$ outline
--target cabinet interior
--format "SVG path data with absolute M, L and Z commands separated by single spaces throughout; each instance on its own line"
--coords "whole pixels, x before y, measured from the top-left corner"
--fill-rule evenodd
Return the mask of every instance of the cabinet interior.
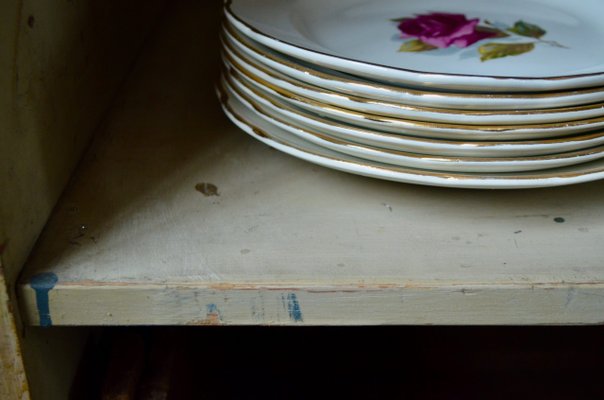
M 14 332 L 21 342 L 31 394 L 34 399 L 65 399 L 87 341 L 109 326 L 304 325 L 590 325 L 602 323 L 604 232 L 600 202 L 604 189 L 600 182 L 561 188 L 509 191 L 453 190 L 392 183 L 332 171 L 286 156 L 246 136 L 224 117 L 213 85 L 220 73 L 218 38 L 221 2 L 71 1 L 50 5 L 40 1 L 4 2 L 0 7 L 2 44 L 14 56 L 2 62 L 0 106 L 3 148 L 0 164 L 4 189 L 0 194 L 0 259 L 16 321 Z M 51 287 L 36 286 L 47 277 L 56 278 Z

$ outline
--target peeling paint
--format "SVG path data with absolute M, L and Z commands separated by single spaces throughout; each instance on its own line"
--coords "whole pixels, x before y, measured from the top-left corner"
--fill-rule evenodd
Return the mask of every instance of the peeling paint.
M 222 315 L 219 309 L 216 304 L 212 303 L 206 305 L 206 318 L 199 320 L 193 320 L 188 322 L 187 325 L 208 326 L 216 326 L 223 325 Z
M 30 399 L 29 389 L 25 373 L 19 341 L 19 336 L 15 322 L 10 299 L 7 292 L 7 288 L 4 273 L 0 262 L 0 372 L 0 398 L 5 399 Z
M 209 287 L 210 289 L 221 290 L 232 290 L 236 288 L 236 286 L 235 284 L 227 283 L 219 283 L 215 284 L 210 284 Z
M 221 318 L 220 312 L 217 306 L 217 305 L 212 303 L 207 305 L 207 315 L 210 316 L 215 316 Z

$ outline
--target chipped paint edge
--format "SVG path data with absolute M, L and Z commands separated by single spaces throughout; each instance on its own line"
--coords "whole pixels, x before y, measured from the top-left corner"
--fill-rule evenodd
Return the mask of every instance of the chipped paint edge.
M 8 292 L 1 260 L 0 261 L 0 399 L 7 399 L 30 400 L 30 395 L 29 388 L 21 351 L 21 345 L 11 302 Z
M 341 326 L 376 325 L 587 325 L 604 324 L 604 283 L 584 284 L 534 284 L 434 286 L 392 285 L 287 286 L 241 287 L 225 285 L 202 286 L 177 284 L 155 285 L 108 285 L 104 286 L 72 285 L 58 284 L 49 294 L 52 319 L 55 326 L 158 325 L 273 325 Z M 39 325 L 39 317 L 35 292 L 28 284 L 19 287 L 26 324 Z

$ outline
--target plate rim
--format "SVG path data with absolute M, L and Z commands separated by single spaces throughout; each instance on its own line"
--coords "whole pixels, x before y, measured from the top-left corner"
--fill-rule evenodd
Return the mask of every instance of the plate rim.
M 397 119 L 392 117 L 369 114 L 323 103 L 310 99 L 303 98 L 299 96 L 288 97 L 274 87 L 266 86 L 240 72 L 235 67 L 231 67 L 236 75 L 241 75 L 246 82 L 241 82 L 246 86 L 263 86 L 260 90 L 276 92 L 275 96 L 285 98 L 289 101 L 301 103 L 300 107 L 310 109 L 316 113 L 326 112 L 339 121 L 381 131 L 397 133 L 393 130 L 387 130 L 390 128 L 404 131 L 409 135 L 441 139 L 470 140 L 499 140 L 502 136 L 509 140 L 527 140 L 537 138 L 552 138 L 591 132 L 604 129 L 604 117 L 556 123 L 543 123 L 524 125 L 519 124 L 513 125 L 480 125 L 441 123 L 426 121 Z M 544 136 L 542 134 L 553 131 L 557 132 Z M 379 128 L 373 126 L 373 124 L 379 124 Z M 339 118 L 333 115 L 346 116 Z M 363 125 L 363 122 L 372 126 Z M 593 127 L 594 124 L 599 126 Z
M 476 83 L 451 83 L 450 86 L 443 82 L 433 83 L 425 86 L 433 87 L 467 87 L 470 91 L 472 87 L 481 89 L 490 83 L 503 81 L 510 82 L 514 81 L 523 82 L 541 82 L 544 84 L 554 82 L 570 82 L 584 78 L 594 78 L 598 77 L 602 79 L 600 85 L 604 84 L 604 71 L 580 74 L 546 76 L 540 77 L 505 76 L 450 73 L 445 73 L 416 70 L 363 61 L 339 55 L 335 55 L 322 51 L 311 49 L 273 36 L 263 32 L 246 22 L 233 11 L 233 2 L 242 0 L 225 0 L 224 9 L 226 16 L 235 20 L 235 25 L 240 24 L 255 34 L 271 41 L 295 50 L 306 52 L 361 66 L 366 66 L 379 69 L 383 72 L 396 73 L 403 73 L 410 74 L 410 77 L 429 76 L 438 80 L 457 79 L 474 79 Z M 561 85 L 564 87 L 580 87 L 597 86 L 597 84 L 584 83 L 577 86 L 569 86 Z M 538 88 L 532 87 L 528 91 L 543 91 L 550 90 L 550 88 Z M 519 91 L 511 88 L 507 90 Z
M 551 144 L 556 144 L 561 145 L 587 141 L 599 138 L 604 142 L 604 130 L 597 132 L 535 140 L 480 141 L 443 139 L 415 136 L 403 133 L 401 134 L 377 131 L 358 126 L 348 126 L 347 124 L 337 121 L 329 121 L 333 124 L 341 129 L 355 130 L 359 131 L 359 135 L 366 134 L 374 136 L 413 141 L 417 147 L 424 144 L 449 145 L 453 147 L 491 148 L 520 145 L 529 146 L 535 146 Z M 294 107 L 272 96 L 250 89 L 254 96 L 263 99 L 255 101 L 264 101 L 272 105 L 267 107 L 273 107 L 285 113 L 290 113 L 304 120 L 309 120 L 314 121 L 319 124 L 327 124 L 327 122 L 322 121 L 320 117 L 305 113 L 303 110 L 298 110 Z M 599 145 L 586 145 L 578 149 L 588 149 Z M 558 152 L 569 152 L 574 150 L 563 150 Z M 295 124 L 306 124 L 303 122 L 296 122 Z M 252 97 L 251 93 L 243 96 Z M 554 154 L 554 152 L 547 154 Z
M 577 97 L 599 92 L 604 92 L 604 87 L 594 87 L 570 89 L 545 92 L 486 93 L 470 92 L 446 92 L 419 88 L 415 88 L 391 85 L 386 82 L 369 81 L 359 77 L 350 75 L 350 81 L 344 76 L 332 76 L 327 69 L 323 71 L 297 64 L 292 60 L 285 59 L 286 55 L 278 53 L 274 49 L 266 48 L 273 53 L 266 53 L 263 48 L 255 46 L 258 45 L 265 47 L 260 43 L 256 43 L 250 38 L 246 38 L 225 18 L 221 32 L 229 40 L 246 49 L 253 54 L 269 59 L 274 63 L 282 66 L 282 68 L 297 70 L 304 74 L 309 74 L 315 76 L 322 80 L 327 81 L 333 80 L 338 81 L 343 85 L 351 84 L 370 87 L 375 90 L 392 92 L 420 98 L 428 96 L 449 99 L 454 99 L 460 102 L 469 99 L 475 99 L 486 103 L 494 99 L 511 101 L 533 99 L 558 101 L 562 99 L 569 99 L 567 105 L 556 105 L 542 108 L 557 108 L 575 105 L 588 104 L 597 102 L 590 100 L 580 100 L 576 102 L 571 102 L 573 97 Z M 496 108 L 503 110 L 516 109 L 516 107 L 501 105 Z M 462 109 L 473 109 L 468 107 L 460 108 L 446 107 L 441 108 Z M 536 109 L 539 107 L 522 107 L 527 110 Z M 266 65 L 262 60 L 258 58 L 257 62 Z M 474 108 L 478 110 L 490 108 Z M 251 54 L 249 58 L 255 58 Z
M 599 167 L 595 167 L 579 173 L 570 171 L 557 173 L 550 170 L 545 174 L 526 173 L 521 175 L 508 174 L 504 175 L 484 174 L 465 174 L 450 172 L 441 173 L 436 171 L 432 171 L 403 167 L 391 167 L 375 162 L 376 166 L 368 166 L 350 161 L 340 160 L 323 155 L 314 154 L 307 150 L 296 148 L 291 145 L 281 143 L 269 134 L 248 122 L 241 121 L 242 117 L 234 118 L 228 111 L 233 109 L 228 105 L 229 97 L 224 88 L 216 84 L 216 90 L 221 106 L 231 121 L 248 134 L 261 142 L 276 148 L 285 147 L 308 155 L 314 158 L 321 158 L 342 164 L 350 164 L 374 171 L 378 170 L 390 173 L 390 177 L 356 171 L 334 167 L 292 154 L 291 150 L 284 152 L 297 158 L 333 169 L 338 169 L 352 174 L 368 176 L 379 179 L 408 183 L 455 188 L 480 189 L 520 189 L 553 187 L 590 182 L 604 178 L 604 163 Z M 417 177 L 431 177 L 438 182 L 421 181 Z M 394 178 L 392 174 L 406 175 L 410 177 L 406 179 Z M 236 121 L 246 125 L 248 129 L 243 129 Z M 280 146 L 275 146 L 269 142 L 275 143 Z
M 581 150 L 551 154 L 531 156 L 505 157 L 483 157 L 434 155 L 409 152 L 410 151 L 382 149 L 371 146 L 349 142 L 343 139 L 333 138 L 328 135 L 314 131 L 308 128 L 298 127 L 268 113 L 263 106 L 259 105 L 231 85 L 227 77 L 226 85 L 233 93 L 236 98 L 250 110 L 268 123 L 280 129 L 285 130 L 296 136 L 301 136 L 279 125 L 284 125 L 301 132 L 306 136 L 317 138 L 322 142 L 327 142 L 339 147 L 356 148 L 362 152 L 370 152 L 381 153 L 386 156 L 410 158 L 411 162 L 423 163 L 436 162 L 442 164 L 440 170 L 434 166 L 430 167 L 413 166 L 391 163 L 386 161 L 372 160 L 384 164 L 403 167 L 450 172 L 486 173 L 493 172 L 507 173 L 536 171 L 570 166 L 597 160 L 604 158 L 604 145 L 597 146 Z M 469 168 L 513 168 L 519 164 L 538 167 L 525 170 L 505 171 L 472 171 L 450 170 L 445 168 L 455 167 L 463 163 Z M 373 160 L 365 155 L 356 155 L 343 150 L 331 149 L 334 151 L 347 154 L 362 159 Z M 566 165 L 550 166 L 541 166 L 542 163 L 555 163 L 557 160 L 563 160 L 570 163 Z M 311 142 L 320 147 L 329 148 L 309 139 L 301 138 L 302 139 Z M 593 158 L 589 160 L 580 160 L 584 157 Z M 572 159 L 580 159 L 573 163 Z
M 252 75 L 253 79 L 278 87 L 288 96 L 295 95 L 337 107 L 346 108 L 357 112 L 371 115 L 414 120 L 425 122 L 471 125 L 528 125 L 554 123 L 587 121 L 604 117 L 604 101 L 579 105 L 540 109 L 475 110 L 471 109 L 457 109 L 419 105 L 400 104 L 380 99 L 370 99 L 347 93 L 339 93 L 334 90 L 309 84 L 275 71 L 255 60 L 249 60 L 247 55 L 243 55 L 229 43 L 223 43 L 223 51 L 226 50 L 228 58 L 246 74 Z M 300 91 L 313 91 L 322 95 L 336 100 L 321 100 L 299 93 L 280 84 L 272 82 L 250 70 L 250 66 L 273 80 L 282 81 Z M 366 110 L 358 108 L 363 105 L 374 105 L 390 109 L 390 111 Z M 346 105 L 336 103 L 337 99 L 345 99 Z M 578 114 L 587 114 L 592 111 L 594 115 L 571 116 Z M 524 118 L 533 119 L 532 123 L 521 120 Z M 512 120 L 516 123 L 504 123 L 504 119 Z M 457 117 L 464 119 L 459 122 L 452 121 Z M 406 117 L 401 110 L 408 110 Z M 447 117 L 438 119 L 437 115 L 442 115 Z M 240 65 L 241 61 L 248 65 Z

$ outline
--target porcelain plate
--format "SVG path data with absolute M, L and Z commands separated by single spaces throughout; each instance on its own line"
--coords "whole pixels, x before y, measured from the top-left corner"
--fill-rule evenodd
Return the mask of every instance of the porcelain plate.
M 568 1 L 564 0 L 458 0 L 454 2 L 442 0 L 230 0 L 226 6 L 226 17 L 240 32 L 268 47 L 296 58 L 337 70 L 373 79 L 420 87 L 489 92 L 502 91 L 545 91 L 604 85 L 604 52 L 600 51 L 604 38 L 604 24 L 600 23 L 604 10 L 604 2 L 597 0 Z

